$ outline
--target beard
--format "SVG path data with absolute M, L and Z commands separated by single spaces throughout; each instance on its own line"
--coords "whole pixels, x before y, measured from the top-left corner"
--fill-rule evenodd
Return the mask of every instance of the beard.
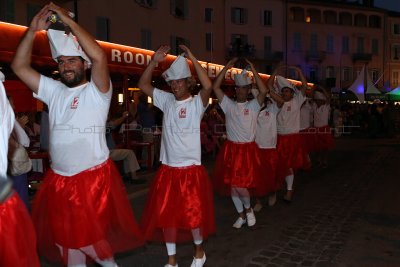
M 71 88 L 77 86 L 81 84 L 84 79 L 84 72 L 81 70 L 77 71 L 64 71 L 61 76 L 61 82 L 65 84 L 66 86 Z M 68 72 L 73 72 L 74 74 L 72 78 L 66 78 L 64 74 Z

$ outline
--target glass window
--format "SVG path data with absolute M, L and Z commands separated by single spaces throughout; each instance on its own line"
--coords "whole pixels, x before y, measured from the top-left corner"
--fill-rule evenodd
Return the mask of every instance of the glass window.
M 187 18 L 188 12 L 188 1 L 186 0 L 171 0 L 170 5 L 171 3 L 171 14 L 178 18 L 184 19 Z
M 372 39 L 371 48 L 371 53 L 374 55 L 378 55 L 379 53 L 379 40 L 377 39 Z
M 189 41 L 181 37 L 175 36 L 171 36 L 171 53 L 177 55 L 182 52 L 178 46 L 182 44 L 187 46 L 190 47 Z
M 318 35 L 316 34 L 311 34 L 310 37 L 310 51 L 313 52 L 317 52 L 318 50 Z
M 333 35 L 328 35 L 327 38 L 327 45 L 326 49 L 328 53 L 333 53 L 334 51 L 334 39 Z
M 393 24 L 393 34 L 396 35 L 400 35 L 400 24 L 395 24 L 397 23 Z
M 340 25 L 344 25 L 351 26 L 352 24 L 352 15 L 351 13 L 343 12 L 339 14 L 339 23 Z
M 394 44 L 392 47 L 392 60 L 400 60 L 400 44 Z
M 357 37 L 357 53 L 364 53 L 364 38 L 362 37 Z
M 302 49 L 301 40 L 301 33 L 297 32 L 295 32 L 294 35 L 294 45 L 293 49 L 296 51 L 300 51 Z
M 342 53 L 345 54 L 345 53 L 349 53 L 349 37 L 347 36 L 343 36 L 342 39 Z
M 391 83 L 392 85 L 397 87 L 400 83 L 400 71 L 396 70 L 395 70 L 393 71 L 392 72 L 392 81 Z
M 272 11 L 270 10 L 264 10 L 262 14 L 262 25 L 267 26 L 271 26 L 272 24 Z
M 371 15 L 369 18 L 369 27 L 374 28 L 380 28 L 381 26 L 381 19 L 380 17 L 375 15 Z
M 343 76 L 343 81 L 350 81 L 352 79 L 351 75 L 352 77 L 351 72 L 351 68 L 349 67 L 345 67 L 342 69 L 343 73 L 342 78 Z
M 213 20 L 213 8 L 205 8 L 205 22 L 212 22 Z
M 246 9 L 242 8 L 235 7 L 231 9 L 231 21 L 236 24 L 245 24 L 247 21 L 247 14 Z

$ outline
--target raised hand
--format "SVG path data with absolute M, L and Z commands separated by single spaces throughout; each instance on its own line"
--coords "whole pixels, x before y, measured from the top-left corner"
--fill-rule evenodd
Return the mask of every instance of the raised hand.
M 51 23 L 52 22 L 48 21 L 48 17 L 53 13 L 49 8 L 49 4 L 47 5 L 46 5 L 34 16 L 31 22 L 29 29 L 30 31 L 35 32 L 43 30 L 47 30 Z
M 158 63 L 159 63 L 165 60 L 166 56 L 170 49 L 170 46 L 166 45 L 161 45 L 153 55 L 152 60 Z
M 233 67 L 235 62 L 239 59 L 236 57 L 234 58 L 233 58 L 230 60 L 228 62 L 225 67 L 228 69 Z
M 190 59 L 194 58 L 194 56 L 191 51 L 188 47 L 182 44 L 178 46 L 185 52 L 185 57 L 189 59 Z
M 49 10 L 50 10 L 58 15 L 61 20 L 62 21 L 64 25 L 69 26 L 69 22 L 72 20 L 71 13 L 65 9 L 58 6 L 51 2 L 48 5 Z

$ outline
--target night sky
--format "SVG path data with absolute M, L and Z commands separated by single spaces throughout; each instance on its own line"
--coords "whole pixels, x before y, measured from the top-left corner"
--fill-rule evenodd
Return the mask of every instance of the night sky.
M 400 12 L 400 1 L 398 0 L 375 0 L 375 2 L 374 2 L 376 7 L 379 7 L 394 11 Z

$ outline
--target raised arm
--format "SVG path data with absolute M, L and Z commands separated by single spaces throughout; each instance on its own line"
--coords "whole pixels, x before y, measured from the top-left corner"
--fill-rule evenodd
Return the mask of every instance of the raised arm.
M 221 88 L 220 89 L 221 84 L 225 77 L 225 75 L 228 70 L 228 69 L 232 68 L 234 64 L 237 60 L 237 58 L 232 58 L 227 64 L 220 72 L 217 76 L 213 83 L 212 87 L 215 94 L 218 99 L 219 102 L 221 102 L 224 96 L 224 94 Z
M 248 63 L 250 67 L 256 82 L 259 93 L 257 96 L 257 100 L 260 105 L 261 105 L 264 103 L 265 97 L 269 90 L 268 89 L 265 85 L 258 73 L 254 66 L 252 62 L 251 62 L 247 59 L 245 59 L 247 63 Z
M 326 104 L 329 105 L 330 105 L 331 95 L 327 90 L 326 88 L 319 86 L 319 88 L 324 95 L 325 95 L 326 99 Z
M 15 55 L 11 64 L 11 67 L 14 72 L 33 92 L 38 93 L 39 84 L 40 80 L 40 74 L 35 70 L 31 66 L 31 59 L 33 43 L 35 38 L 36 32 L 47 29 L 51 22 L 47 21 L 47 19 L 53 12 L 49 9 L 49 5 L 46 5 L 35 15 L 29 27 L 26 31 L 17 48 Z
M 275 92 L 274 88 L 274 84 L 275 78 L 278 73 L 278 71 L 285 67 L 284 65 L 277 67 L 268 79 L 267 82 L 267 88 L 272 99 L 276 102 L 278 107 L 282 107 L 282 106 L 284 102 L 283 98 L 278 94 Z
M 52 3 L 49 4 L 49 9 L 57 14 L 65 25 L 69 27 L 78 40 L 80 45 L 83 49 L 89 58 L 92 62 L 91 78 L 101 92 L 106 93 L 110 88 L 110 76 L 109 74 L 107 58 L 105 53 L 98 43 L 96 42 L 95 38 L 84 29 L 78 24 L 68 15 L 68 11 Z
M 208 76 L 206 70 L 202 67 L 198 61 L 192 53 L 189 48 L 184 45 L 180 45 L 179 47 L 185 52 L 185 56 L 192 62 L 198 77 L 202 86 L 202 88 L 200 92 L 200 95 L 202 99 L 203 105 L 206 106 L 208 105 L 208 100 L 210 96 L 212 89 L 212 85 L 211 81 Z
M 302 85 L 300 91 L 301 92 L 304 97 L 305 95 L 305 93 L 307 89 L 308 85 L 307 86 L 307 81 L 304 76 L 302 71 L 299 67 L 293 66 L 291 68 L 295 69 L 297 72 L 299 76 L 302 83 Z
M 153 71 L 158 64 L 159 63 L 165 60 L 166 56 L 170 49 L 170 47 L 166 45 L 163 45 L 155 52 L 152 58 L 152 59 L 141 76 L 138 83 L 138 87 L 147 95 L 151 97 L 153 97 L 153 93 L 154 89 L 153 85 L 151 84 Z

